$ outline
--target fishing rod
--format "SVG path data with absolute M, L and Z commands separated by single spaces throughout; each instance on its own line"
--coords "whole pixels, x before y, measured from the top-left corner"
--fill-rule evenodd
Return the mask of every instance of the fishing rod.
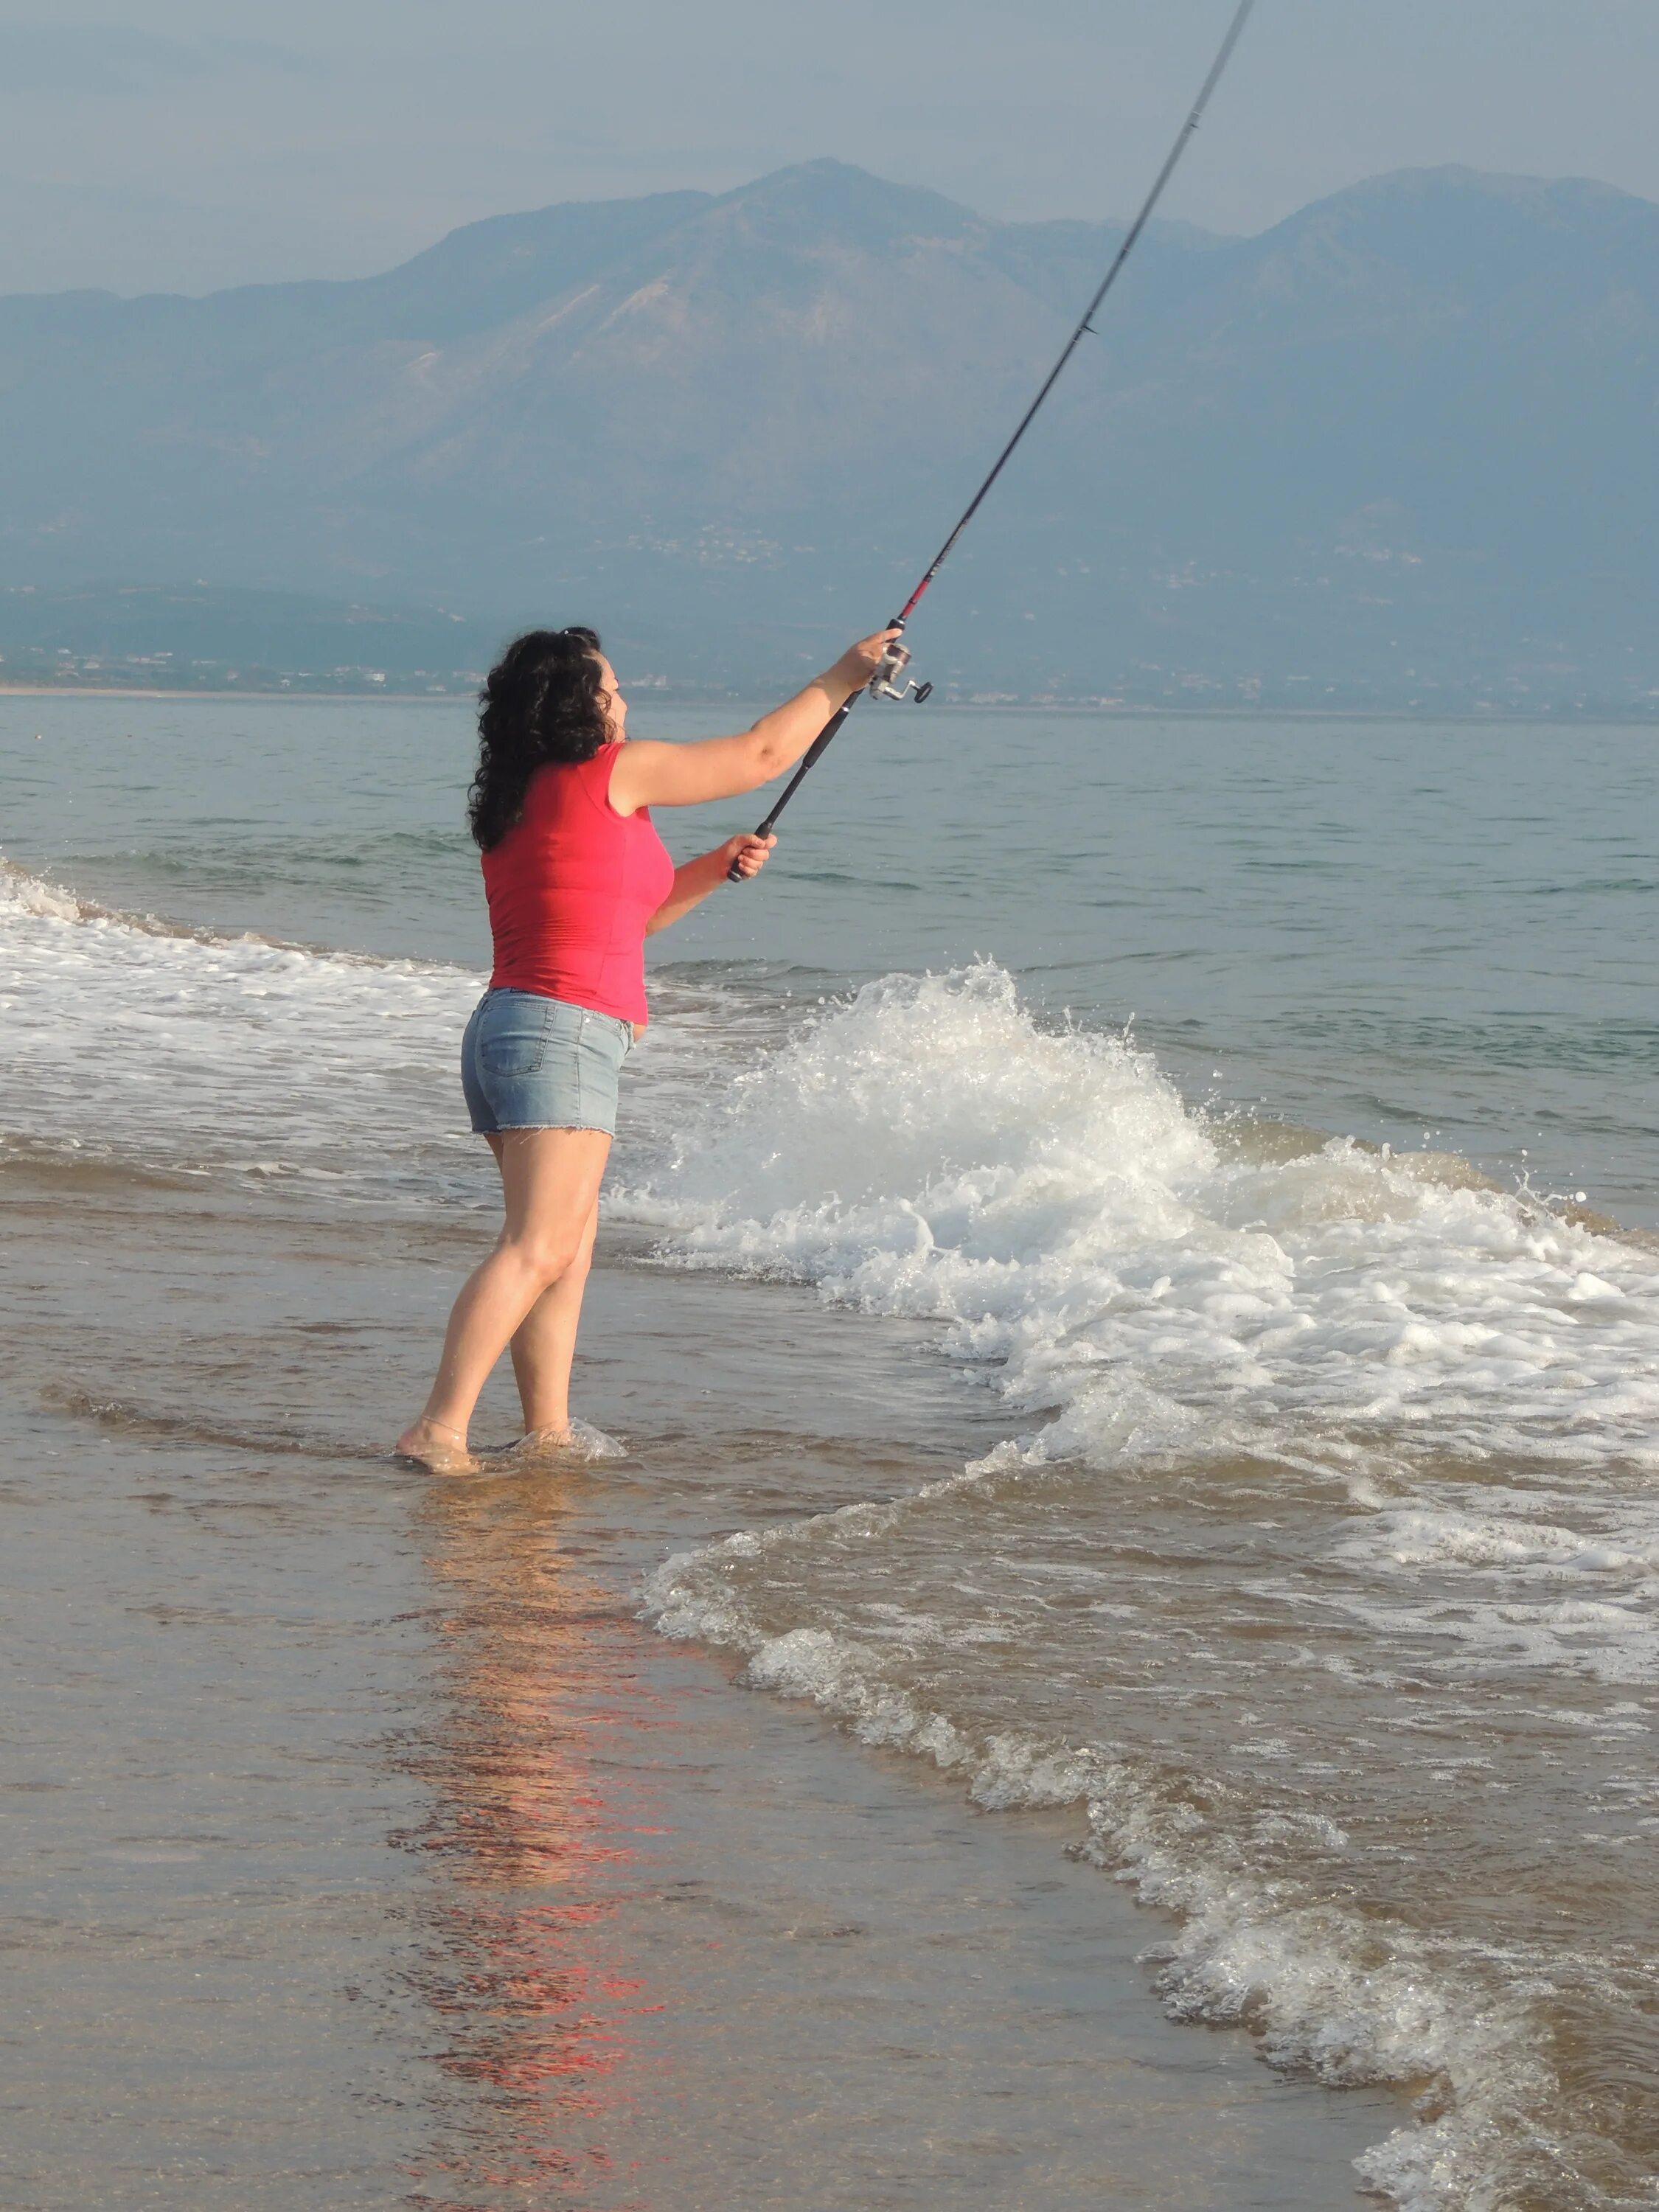
M 1241 0 L 1196 100 L 1106 274 L 1060 355 L 1013 432 L 939 551 L 888 628 L 902 631 L 1015 452 L 1085 334 L 1093 334 L 1093 321 L 1144 231 L 1187 149 L 1227 67 L 1255 0 Z M 932 694 L 933 684 L 900 678 L 913 656 L 895 640 L 866 688 L 872 698 L 901 700 L 909 696 L 921 704 Z M 754 834 L 769 836 L 799 787 L 844 723 L 860 696 L 856 693 L 831 716 L 806 752 L 787 787 Z M 728 872 L 729 881 L 745 881 L 735 862 Z

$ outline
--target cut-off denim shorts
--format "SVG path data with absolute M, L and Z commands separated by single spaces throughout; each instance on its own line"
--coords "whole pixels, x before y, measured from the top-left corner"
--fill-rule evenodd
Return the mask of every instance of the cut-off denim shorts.
M 593 1129 L 615 1133 L 620 1066 L 633 1042 L 633 1026 L 627 1020 L 516 988 L 491 988 L 476 1007 L 465 1032 L 461 1056 L 462 1083 L 472 1129 L 480 1134 L 534 1128 Z

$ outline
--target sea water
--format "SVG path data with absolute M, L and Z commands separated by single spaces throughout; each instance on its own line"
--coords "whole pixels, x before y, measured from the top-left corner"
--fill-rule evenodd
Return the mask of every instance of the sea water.
M 653 1024 L 634 1059 L 609 1200 L 611 1221 L 652 1242 L 642 1266 L 799 1286 L 897 1329 L 961 1382 L 994 1440 L 912 1493 L 749 1529 L 656 1565 L 641 1599 L 661 1630 L 739 1654 L 750 1679 L 956 1776 L 977 1805 L 1068 1808 L 1074 1849 L 1147 1903 L 1148 1983 L 1177 2018 L 1244 2023 L 1271 2063 L 1336 2083 L 1398 2084 L 1415 2111 L 1360 2162 L 1367 2184 L 1407 2208 L 1649 2204 L 1658 2161 L 1653 1695 L 1659 1567 L 1659 1042 L 1649 954 L 1659 862 L 1653 738 L 1644 731 L 927 711 L 860 714 L 797 804 L 771 868 L 653 946 Z M 14 1156 L 264 1194 L 404 1211 L 419 1225 L 481 1203 L 452 1063 L 486 952 L 474 861 L 459 821 L 470 740 L 453 704 L 11 699 L 0 705 L 0 1007 L 11 1048 L 5 1141 Z M 744 822 L 755 802 L 664 823 L 682 855 Z M 720 726 L 681 708 L 651 724 L 674 736 Z

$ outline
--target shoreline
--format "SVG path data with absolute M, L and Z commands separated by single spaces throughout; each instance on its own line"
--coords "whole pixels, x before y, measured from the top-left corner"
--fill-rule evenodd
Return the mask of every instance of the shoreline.
M 22 1724 L 16 1876 L 33 1898 L 21 1961 L 24 2018 L 52 2019 L 51 2071 L 24 2068 L 10 2163 L 66 2201 L 135 2194 L 143 2176 L 190 2170 L 193 2204 L 236 2212 L 332 2212 L 342 2201 L 403 2201 L 411 2177 L 486 2209 L 567 2173 L 583 2211 L 810 2201 L 827 2212 L 1039 2202 L 1050 2212 L 1123 2202 L 1175 2212 L 1326 2212 L 1361 2197 L 1348 2161 L 1407 2118 L 1387 2091 L 1336 2092 L 1273 2074 L 1241 2031 L 1180 2027 L 1164 2018 L 1137 1956 L 1161 1927 L 1100 1872 L 1066 1856 L 1079 1823 L 1067 1813 L 976 1813 L 948 1776 L 854 1743 L 813 1709 L 742 1690 L 720 1656 L 655 1636 L 636 1620 L 642 1571 L 690 1541 L 915 1486 L 986 1439 L 995 1410 L 915 1353 L 912 1332 L 821 1310 L 810 1293 L 640 1266 L 636 1243 L 606 1236 L 578 1379 L 583 1413 L 630 1439 L 630 1457 L 565 1475 L 435 1486 L 396 1474 L 369 1442 L 394 1431 L 483 1221 L 272 1215 L 239 1198 L 76 1187 L 19 1174 L 3 1377 L 18 1435 L 12 1572 L 32 1657 Z M 137 1316 L 83 1256 L 131 1247 L 169 1293 Z M 497 1377 L 480 1433 L 511 1425 Z M 833 1377 L 856 1370 L 853 1407 Z

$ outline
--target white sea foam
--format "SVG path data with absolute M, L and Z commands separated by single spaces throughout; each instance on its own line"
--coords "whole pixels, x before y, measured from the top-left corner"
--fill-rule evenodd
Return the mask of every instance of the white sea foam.
M 1305 1835 L 1317 1850 L 1340 1853 L 1348 1840 L 1333 1824 L 1294 1806 L 1249 1809 L 1214 1786 L 1195 1795 L 1156 1759 L 1116 1757 L 1012 1730 L 981 1734 L 894 1679 L 880 1651 L 858 1638 L 814 1626 L 768 1635 L 730 1572 L 832 1523 L 879 1528 L 879 1511 L 860 1505 L 818 1521 L 750 1534 L 670 1559 L 647 1584 L 647 1612 L 664 1633 L 718 1644 L 744 1654 L 750 1684 L 811 1701 L 845 1722 L 864 1742 L 908 1751 L 962 1777 L 974 1801 L 988 1809 L 1076 1804 L 1087 1813 L 1087 1855 L 1132 1885 L 1143 1902 L 1179 1916 L 1178 1933 L 1149 1952 L 1167 2009 L 1178 2019 L 1248 2026 L 1271 2062 L 1339 2086 L 1388 2081 L 1419 2090 L 1424 2114 L 1358 2161 L 1367 2179 L 1409 2212 L 1457 2212 L 1505 2201 L 1496 2182 L 1508 2144 L 1523 2138 L 1554 2090 L 1527 2007 L 1493 1983 L 1479 1955 L 1449 1959 L 1407 1926 L 1310 1895 L 1308 1886 L 1253 1865 L 1249 1844 Z
M 11 1119 L 21 1137 L 172 1166 L 219 1164 L 256 1176 L 373 1175 L 411 1138 L 440 1139 L 461 1121 L 453 1068 L 459 1028 L 481 986 L 477 976 L 432 963 L 380 961 L 276 945 L 258 938 L 183 933 L 89 905 L 40 878 L 0 866 L 0 1002 L 13 1075 Z
M 1146 1056 L 1115 1038 L 1043 1032 L 1020 1006 L 1010 977 L 984 966 L 944 977 L 889 979 L 866 988 L 733 1084 L 728 1098 L 690 1130 L 671 1166 L 632 1195 L 635 1212 L 670 1229 L 682 1261 L 793 1277 L 875 1312 L 935 1318 L 958 1356 L 991 1362 L 1012 1406 L 1055 1413 L 1032 1450 L 1107 1463 L 1146 1449 L 1291 1451 L 1332 1433 L 1484 1455 L 1659 1466 L 1659 1256 L 1593 1235 L 1516 1197 L 1486 1188 L 1455 1188 L 1343 1141 L 1286 1161 L 1225 1155 Z
M 1363 1555 L 1407 1568 L 1425 1565 L 1538 1571 L 1552 1577 L 1651 1572 L 1659 1567 L 1659 1540 L 1650 1548 L 1631 1550 L 1595 1535 L 1538 1519 L 1536 1498 L 1510 1492 L 1510 1516 L 1470 1514 L 1419 1508 L 1380 1513 L 1363 1535 L 1342 1547 L 1352 1556 Z
M 6 863 L 0 863 L 0 911 L 9 909 L 13 914 L 72 921 L 82 920 L 85 909 L 83 903 L 65 890 Z

